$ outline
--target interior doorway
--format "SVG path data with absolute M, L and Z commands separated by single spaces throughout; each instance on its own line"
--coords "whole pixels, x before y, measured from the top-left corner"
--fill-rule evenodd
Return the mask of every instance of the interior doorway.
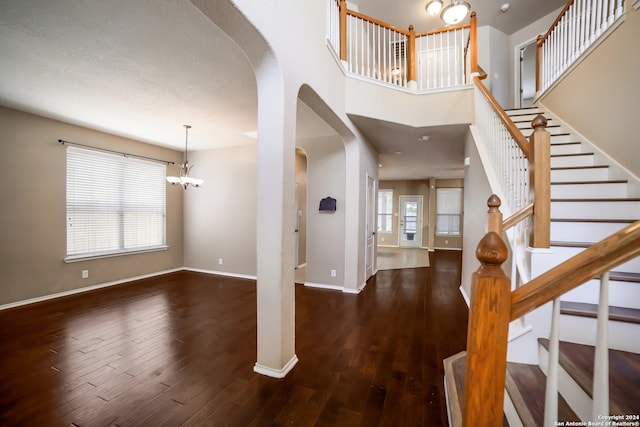
M 423 201 L 422 196 L 399 196 L 400 211 L 399 226 L 399 247 L 413 247 L 418 248 L 422 247 L 422 209 Z
M 307 179 L 307 157 L 305 151 L 296 147 L 295 168 L 295 180 L 294 184 L 295 188 L 295 227 L 294 231 L 295 235 L 295 282 L 303 284 L 306 280 L 306 273 L 307 253 L 306 249 L 307 241 L 307 192 L 308 188 Z
M 519 83 L 519 107 L 524 108 L 533 106 L 536 89 L 536 40 L 533 40 L 519 47 L 518 52 L 519 63 L 517 79 Z

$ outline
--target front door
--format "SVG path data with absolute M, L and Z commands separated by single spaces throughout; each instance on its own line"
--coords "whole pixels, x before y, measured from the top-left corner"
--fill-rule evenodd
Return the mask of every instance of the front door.
M 400 236 L 399 247 L 422 247 L 422 196 L 399 196 L 400 206 L 400 217 L 399 221 L 400 227 Z

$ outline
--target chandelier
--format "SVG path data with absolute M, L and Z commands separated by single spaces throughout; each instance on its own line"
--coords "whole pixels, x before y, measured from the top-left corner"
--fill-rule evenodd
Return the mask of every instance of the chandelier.
M 451 0 L 451 3 L 447 6 L 443 8 L 444 5 L 442 0 L 432 0 L 427 3 L 426 8 L 428 13 L 434 16 L 440 14 L 441 19 L 447 24 L 450 25 L 456 24 L 463 20 L 466 17 L 470 10 L 470 5 L 468 2 L 461 0 Z
M 180 177 L 172 176 L 167 176 L 166 179 L 171 185 L 180 185 L 186 190 L 190 184 L 192 187 L 199 187 L 203 184 L 204 180 L 191 177 L 189 175 L 190 169 L 194 166 L 189 165 L 187 157 L 188 145 L 188 130 L 192 127 L 189 125 L 182 125 L 185 129 L 185 142 L 184 163 L 179 164 L 180 172 Z

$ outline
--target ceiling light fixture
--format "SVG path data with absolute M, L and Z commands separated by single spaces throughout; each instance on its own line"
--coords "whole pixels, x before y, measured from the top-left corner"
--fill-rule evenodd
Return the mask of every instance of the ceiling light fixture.
M 205 182 L 201 179 L 193 178 L 189 176 L 190 169 L 194 166 L 189 165 L 187 157 L 188 147 L 188 130 L 192 127 L 189 125 L 183 125 L 185 129 L 185 144 L 184 159 L 184 163 L 179 164 L 180 172 L 180 177 L 173 176 L 169 176 L 165 178 L 170 184 L 175 185 L 180 185 L 186 190 L 188 187 L 190 185 L 197 188 L 201 186 Z
M 510 5 L 510 3 L 505 3 L 500 6 L 500 10 L 503 12 L 505 12 L 509 9 Z
M 432 1 L 428 2 L 425 8 L 428 13 L 433 16 L 435 16 L 439 14 L 443 7 L 444 6 L 442 1 L 440 0 L 430 0 Z
M 451 25 L 456 24 L 463 20 L 468 14 L 470 10 L 470 5 L 468 2 L 460 0 L 452 0 L 450 4 L 443 9 L 441 15 L 441 19 L 447 24 Z

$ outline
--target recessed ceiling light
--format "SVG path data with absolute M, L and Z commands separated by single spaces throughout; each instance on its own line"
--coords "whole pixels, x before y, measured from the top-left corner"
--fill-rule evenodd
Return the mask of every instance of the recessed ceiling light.
M 396 156 L 397 155 L 400 155 L 404 153 L 401 151 L 395 151 Z
M 500 9 L 502 12 L 506 12 L 510 7 L 510 3 L 505 3 L 500 6 Z
M 423 142 L 429 141 L 430 137 L 429 135 L 424 135 L 419 137 L 418 136 L 418 141 Z

